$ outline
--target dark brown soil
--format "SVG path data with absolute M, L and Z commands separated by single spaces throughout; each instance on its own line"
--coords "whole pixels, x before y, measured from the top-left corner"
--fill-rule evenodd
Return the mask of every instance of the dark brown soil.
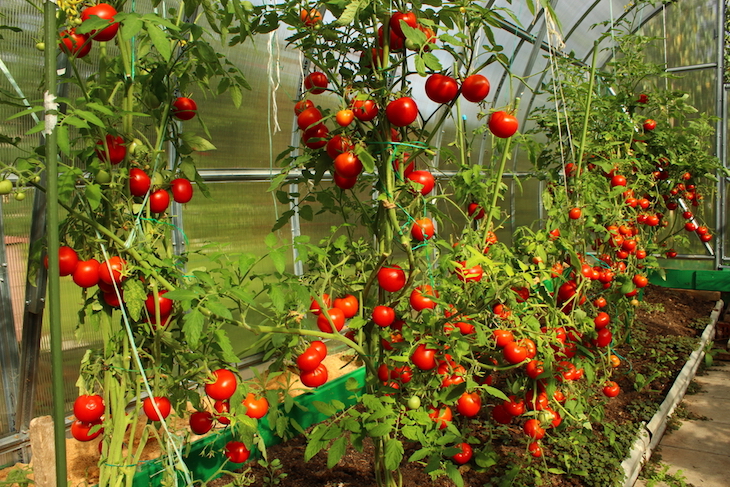
M 322 451 L 308 462 L 303 460 L 306 443 L 305 436 L 300 436 L 283 444 L 268 448 L 269 459 L 279 459 L 282 464 L 282 471 L 286 476 L 279 485 L 283 487 L 372 487 L 376 485 L 372 464 L 373 446 L 366 443 L 364 452 L 360 453 L 351 448 L 333 469 L 327 469 L 327 453 Z M 707 323 L 711 311 L 719 297 L 719 293 L 705 293 L 681 290 L 672 290 L 650 286 L 646 289 L 645 298 L 652 306 L 640 308 L 636 317 L 646 325 L 646 335 L 634 339 L 648 342 L 658 340 L 663 336 L 687 337 L 696 336 Z M 606 421 L 627 422 L 631 417 L 626 406 L 633 402 L 646 400 L 648 396 L 656 396 L 657 403 L 661 401 L 661 395 L 669 389 L 674 378 L 683 365 L 684 361 L 669 365 L 675 370 L 671 378 L 653 382 L 640 392 L 634 391 L 628 374 L 646 370 L 652 359 L 633 360 L 629 363 L 623 361 L 616 375 L 623 392 L 610 401 L 606 409 Z M 420 465 L 403 463 L 401 470 L 404 487 L 426 486 L 453 487 L 454 483 L 445 477 L 433 480 L 424 472 Z M 495 471 L 478 472 L 466 465 L 460 468 L 466 486 L 480 486 L 495 485 Z M 543 477 L 544 485 L 563 487 L 584 485 L 579 478 L 549 474 Z M 266 470 L 258 465 L 253 465 L 250 473 L 255 476 L 254 486 L 265 485 Z M 502 446 L 503 453 L 524 454 L 523 448 Z M 212 487 L 227 485 L 231 478 L 222 478 L 208 484 Z M 617 349 L 618 354 L 626 356 L 635 345 L 630 344 Z M 510 427 L 510 432 L 517 436 L 521 433 L 518 426 Z M 406 450 L 406 458 L 411 454 Z

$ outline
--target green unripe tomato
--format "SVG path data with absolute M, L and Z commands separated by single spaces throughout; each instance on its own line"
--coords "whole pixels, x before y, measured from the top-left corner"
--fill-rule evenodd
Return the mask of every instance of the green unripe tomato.
M 154 187 L 159 187 L 163 185 L 164 183 L 164 179 L 162 175 L 158 172 L 155 172 L 152 176 L 151 181 L 151 185 Z
M 411 396 L 407 401 L 407 405 L 409 409 L 413 410 L 418 409 L 421 405 L 421 401 L 420 397 L 416 396 Z
M 26 194 L 23 192 L 19 192 L 14 195 L 15 200 L 19 201 L 23 201 L 26 197 Z
M 108 184 L 111 180 L 111 176 L 107 171 L 103 170 L 99 170 L 97 174 L 96 175 L 96 182 L 100 184 Z
M 45 43 L 43 42 L 38 42 L 36 45 L 36 49 L 38 49 L 40 51 L 44 51 L 45 49 Z
M 1 180 L 0 181 L 0 194 L 3 195 L 10 194 L 13 188 L 13 185 L 11 181 L 7 179 L 3 179 Z
M 136 138 L 128 145 L 127 151 L 133 156 L 141 152 L 144 148 L 144 144 L 140 139 Z

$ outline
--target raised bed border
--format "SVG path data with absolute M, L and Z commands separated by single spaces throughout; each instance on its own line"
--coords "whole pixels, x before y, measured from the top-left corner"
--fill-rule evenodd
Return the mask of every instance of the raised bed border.
M 673 385 L 658 410 L 649 422 L 642 422 L 637 438 L 634 443 L 627 458 L 621 464 L 625 472 L 624 487 L 634 487 L 644 463 L 650 459 L 653 451 L 659 443 L 666 429 L 668 419 L 682 400 L 690 383 L 695 376 L 701 362 L 704 358 L 706 346 L 714 339 L 717 322 L 724 306 L 724 301 L 718 300 L 710 315 L 710 322 L 703 332 L 698 346 L 692 353 L 677 377 Z

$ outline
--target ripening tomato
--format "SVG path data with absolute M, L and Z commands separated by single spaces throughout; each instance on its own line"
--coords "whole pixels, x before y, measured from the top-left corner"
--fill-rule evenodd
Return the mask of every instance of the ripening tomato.
M 166 189 L 158 189 L 150 194 L 149 199 L 149 203 L 150 211 L 154 213 L 162 213 L 166 211 L 169 205 L 170 200 L 170 196 Z
M 214 418 L 211 412 L 205 411 L 197 411 L 192 413 L 189 419 L 189 425 L 192 432 L 197 435 L 203 435 L 207 433 L 212 429 L 214 422 Z
M 452 420 L 452 411 L 450 407 L 446 406 L 443 406 L 439 409 L 431 407 L 431 411 L 428 416 L 438 425 L 439 429 L 445 429 Z
M 306 76 L 304 80 L 304 86 L 305 90 L 309 91 L 313 94 L 319 94 L 323 93 L 326 89 L 328 85 L 328 78 L 324 73 L 315 71 Z
M 205 391 L 207 395 L 213 399 L 222 401 L 227 400 L 234 394 L 237 388 L 237 375 L 233 372 L 227 369 L 219 369 L 213 372 L 213 382 L 207 383 L 205 385 Z
M 616 397 L 620 392 L 620 386 L 614 381 L 607 381 L 603 389 L 603 394 L 609 398 Z
M 453 461 L 460 465 L 466 464 L 472 458 L 473 452 L 472 448 L 467 442 L 462 442 L 455 446 L 460 449 L 460 452 L 452 456 Z
M 476 392 L 468 393 L 470 392 L 464 392 L 457 400 L 457 412 L 466 417 L 474 417 L 479 413 L 482 403 L 480 395 Z
M 348 319 L 354 317 L 357 313 L 359 305 L 358 301 L 356 297 L 350 294 L 349 294 L 339 298 L 334 299 L 334 307 L 340 309 L 343 313 L 345 318 Z
M 397 265 L 386 265 L 381 267 L 377 275 L 379 286 L 383 289 L 390 292 L 399 292 L 405 285 L 406 281 L 406 277 L 405 273 L 401 267 Z
M 302 384 L 308 387 L 315 388 L 320 386 L 326 383 L 328 379 L 328 370 L 324 364 L 320 362 L 320 365 L 315 369 L 311 371 L 300 373 L 300 379 Z
M 94 6 L 86 8 L 82 11 L 80 17 L 82 21 L 86 21 L 95 16 L 105 20 L 108 20 L 110 25 L 98 31 L 93 29 L 89 34 L 94 41 L 105 42 L 112 40 L 115 36 L 119 28 L 119 23 L 112 20 L 117 13 L 117 9 L 106 3 L 100 3 Z
M 99 421 L 102 417 L 105 411 L 105 406 L 102 396 L 98 395 L 81 395 L 74 401 L 73 410 L 74 416 L 80 421 L 87 423 L 93 423 Z
M 540 421 L 537 419 L 533 418 L 527 420 L 523 426 L 523 430 L 526 435 L 536 440 L 542 439 L 545 435 L 545 431 L 542 427 Z
M 373 120 L 378 114 L 379 110 L 377 104 L 372 100 L 369 99 L 365 100 L 357 100 L 353 101 L 352 106 L 352 110 L 354 114 L 355 118 L 363 122 L 367 122 Z
M 406 179 L 413 182 L 420 188 L 415 190 L 424 196 L 430 193 L 433 189 L 435 185 L 435 180 L 433 176 L 429 171 L 422 170 L 418 170 L 410 173 L 411 174 L 406 175 Z
M 409 299 L 411 307 L 416 311 L 421 311 L 425 309 L 434 309 L 436 306 L 436 302 L 431 299 L 431 297 L 438 297 L 438 292 L 433 290 L 433 288 L 429 285 L 425 285 L 414 288 L 410 295 L 410 299 Z
M 327 313 L 322 313 L 318 316 L 317 323 L 318 328 L 323 332 L 328 333 L 333 333 L 333 330 L 329 320 L 331 320 L 338 332 L 344 327 L 345 321 L 345 317 L 344 312 L 340 309 L 335 307 L 328 310 Z
M 424 344 L 419 344 L 415 349 L 411 356 L 411 362 L 420 369 L 426 371 L 434 369 L 437 365 L 435 357 L 436 349 L 429 348 Z
M 127 149 L 123 137 L 107 134 L 104 141 L 97 141 L 97 147 L 95 150 L 98 158 L 103 161 L 111 163 L 112 165 L 116 165 L 123 161 L 127 153 Z
M 151 186 L 151 179 L 142 169 L 136 168 L 132 168 L 129 172 L 129 181 L 130 193 L 132 196 L 141 197 L 147 193 Z
M 113 256 L 99 266 L 99 273 L 100 281 L 110 285 L 115 284 L 113 283 L 119 284 L 127 278 L 123 273 L 126 267 L 126 262 L 118 256 Z
M 443 104 L 451 102 L 458 95 L 459 86 L 456 80 L 452 77 L 436 73 L 429 76 L 425 84 L 425 90 L 428 98 L 437 103 Z
M 186 121 L 194 118 L 197 112 L 197 105 L 193 99 L 186 97 L 179 97 L 172 103 L 172 115 L 179 120 Z
M 73 281 L 79 286 L 83 288 L 89 288 L 99 284 L 99 268 L 100 264 L 97 260 L 92 258 L 86 261 L 79 261 L 73 273 Z
M 146 416 L 153 421 L 159 421 L 168 417 L 171 411 L 171 404 L 169 399 L 165 397 L 156 397 L 152 398 L 146 397 L 143 402 L 143 409 Z M 157 409 L 154 409 L 156 405 Z
M 322 21 L 322 14 L 315 8 L 309 9 L 311 10 L 303 9 L 300 12 L 300 19 L 306 27 L 311 27 L 315 26 Z
M 402 29 L 401 21 L 405 22 L 405 24 L 413 28 L 417 28 L 418 23 L 414 12 L 395 12 L 391 17 L 389 24 L 390 28 L 399 36 L 404 38 L 406 37 Z
M 255 395 L 250 391 L 247 396 L 242 403 L 247 408 L 245 414 L 249 417 L 255 419 L 259 419 L 264 417 L 268 413 L 269 407 L 269 403 L 267 399 L 263 396 L 257 399 Z
M 395 320 L 396 315 L 394 309 L 390 307 L 382 305 L 378 305 L 373 309 L 372 316 L 373 321 L 380 327 L 387 327 L 391 325 Z
M 461 93 L 464 98 L 471 102 L 478 103 L 485 99 L 490 90 L 490 84 L 487 78 L 480 74 L 475 74 L 467 77 L 463 82 L 461 88 Z M 490 120 L 490 130 L 491 128 L 491 118 Z
M 92 440 L 99 436 L 103 432 L 103 428 L 100 428 L 93 433 L 89 433 L 93 428 L 101 424 L 100 420 L 92 423 L 76 420 L 71 425 L 71 435 L 77 440 L 83 442 L 87 442 Z
M 416 103 L 411 97 L 402 97 L 388 103 L 386 107 L 386 116 L 391 124 L 398 127 L 408 126 L 418 118 L 418 108 Z
M 433 237 L 435 232 L 434 228 L 434 224 L 430 218 L 422 218 L 414 221 L 414 223 L 411 229 L 411 235 L 413 239 L 421 242 L 429 239 Z
M 345 178 L 355 178 L 362 172 L 363 166 L 358 156 L 353 153 L 348 151 L 337 156 L 334 161 L 334 169 L 337 174 Z
M 193 188 L 191 183 L 188 179 L 182 178 L 177 178 L 172 180 L 170 184 L 173 197 L 174 201 L 181 204 L 185 204 L 191 200 L 193 195 Z
M 336 123 L 342 127 L 346 127 L 350 125 L 354 118 L 354 114 L 353 110 L 349 109 L 340 110 L 336 113 L 335 120 L 336 118 Z
M 69 56 L 78 58 L 82 58 L 89 54 L 91 47 L 91 40 L 87 34 L 76 33 L 74 28 L 67 30 L 63 30 L 59 35 L 60 40 L 59 45 L 60 49 Z
M 237 441 L 229 441 L 225 447 L 225 454 L 228 459 L 233 463 L 243 463 L 247 461 L 250 455 L 250 450 L 246 447 L 244 443 Z
M 488 123 L 490 131 L 496 136 L 500 138 L 508 138 L 515 134 L 519 125 L 516 117 L 513 115 L 504 111 L 497 111 L 492 113 Z

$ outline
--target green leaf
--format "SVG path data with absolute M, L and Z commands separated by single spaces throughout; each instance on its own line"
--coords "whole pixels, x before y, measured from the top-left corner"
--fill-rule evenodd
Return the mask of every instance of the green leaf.
M 385 460 L 385 467 L 389 470 L 396 470 L 402 461 L 404 453 L 404 449 L 402 443 L 395 439 L 391 438 L 386 441 L 384 454 Z
M 313 219 L 313 210 L 311 206 L 309 205 L 299 206 L 299 214 L 301 218 L 307 221 L 312 221 Z
M 331 416 L 335 414 L 337 410 L 330 404 L 320 401 L 312 401 L 312 405 L 321 413 L 326 416 Z
M 504 400 L 508 400 L 508 398 L 505 394 L 504 392 L 499 389 L 489 386 L 485 386 L 485 389 L 484 387 L 485 392 L 493 396 L 494 397 Z
M 375 160 L 371 154 L 366 150 L 366 148 L 358 145 L 355 149 L 355 153 L 358 157 L 363 166 L 363 170 L 370 173 L 374 172 L 375 168 Z
M 242 101 L 242 92 L 241 88 L 237 85 L 233 84 L 229 89 L 233 103 L 236 108 L 240 108 Z
M 441 71 L 443 68 L 438 58 L 431 52 L 423 52 L 421 56 L 426 66 L 430 69 L 434 71 Z
M 256 256 L 250 253 L 245 253 L 240 255 L 238 261 L 239 271 L 243 276 L 247 273 L 257 260 Z
M 106 127 L 106 125 L 97 115 L 89 111 L 76 109 L 78 110 L 73 111 L 76 116 L 90 123 L 100 127 Z
M 357 13 L 360 7 L 362 0 L 354 0 L 346 6 L 343 12 L 337 20 L 335 24 L 343 26 L 351 24 L 354 20 Z
M 217 339 L 216 342 L 220 348 L 222 352 L 224 360 L 231 362 L 238 362 L 239 359 L 234 352 L 228 336 L 226 332 L 222 329 L 218 329 L 215 333 Z
M 284 294 L 280 285 L 272 284 L 269 288 L 269 296 L 270 300 L 276 311 L 283 312 L 285 308 L 286 304 L 286 299 Z
M 85 195 L 90 206 L 92 210 L 96 210 L 100 206 L 102 197 L 101 187 L 97 184 L 87 184 L 85 188 Z
M 285 248 L 283 247 L 278 249 L 272 250 L 270 253 L 270 257 L 272 261 L 277 272 L 281 274 L 285 271 L 286 265 L 286 261 Z
M 149 22 L 145 22 L 146 29 L 153 44 L 165 61 L 169 61 L 171 57 L 171 47 L 170 42 L 163 30 Z
M 183 332 L 190 348 L 194 350 L 198 348 L 200 344 L 200 337 L 202 334 L 204 323 L 204 316 L 198 309 L 194 309 L 183 316 Z
M 342 436 L 334 441 L 330 447 L 328 452 L 327 465 L 330 470 L 337 464 L 344 454 L 346 445 L 346 436 Z
M 183 300 L 194 300 L 200 297 L 198 293 L 192 290 L 188 289 L 177 289 L 167 292 L 164 296 L 169 299 L 182 301 Z
M 129 279 L 124 282 L 123 288 L 124 292 L 124 300 L 130 316 L 134 321 L 138 321 L 141 316 L 141 312 L 147 297 L 147 294 L 141 281 L 137 279 Z M 86 187 L 88 192 L 88 188 L 90 185 Z
M 210 311 L 223 318 L 228 320 L 232 320 L 232 315 L 230 310 L 223 304 L 217 301 L 210 300 L 205 303 L 205 305 Z
M 448 477 L 452 480 L 456 487 L 464 487 L 464 482 L 462 477 L 457 467 L 452 463 L 446 463 L 446 473 Z
M 431 452 L 430 449 L 425 448 L 421 448 L 423 449 L 417 450 L 408 458 L 408 462 L 415 462 L 427 457 Z
M 548 468 L 548 472 L 553 474 L 560 475 L 564 475 L 566 472 L 558 468 Z M 575 473 L 577 472 L 572 472 Z
M 277 245 L 279 240 L 277 235 L 275 233 L 271 233 L 266 236 L 266 237 L 264 242 L 267 247 L 271 249 L 273 248 Z
M 217 150 L 217 149 L 210 141 L 191 132 L 184 132 L 180 134 L 180 136 L 184 143 L 188 145 L 192 150 L 202 152 L 204 151 Z
M 327 442 L 310 438 L 306 447 L 304 457 L 306 462 L 312 458 L 327 445 Z
M 384 423 L 376 423 L 376 425 L 368 429 L 368 434 L 372 437 L 378 437 L 383 436 L 389 433 L 392 429 L 391 425 Z
M 114 116 L 114 112 L 106 106 L 99 103 L 93 102 L 89 102 L 86 106 L 95 110 L 102 113 L 103 114 L 112 117 Z
M 121 23 L 121 36 L 122 40 L 126 41 L 130 41 L 133 37 L 137 35 L 144 25 L 140 15 L 135 13 L 130 13 L 125 15 Z

